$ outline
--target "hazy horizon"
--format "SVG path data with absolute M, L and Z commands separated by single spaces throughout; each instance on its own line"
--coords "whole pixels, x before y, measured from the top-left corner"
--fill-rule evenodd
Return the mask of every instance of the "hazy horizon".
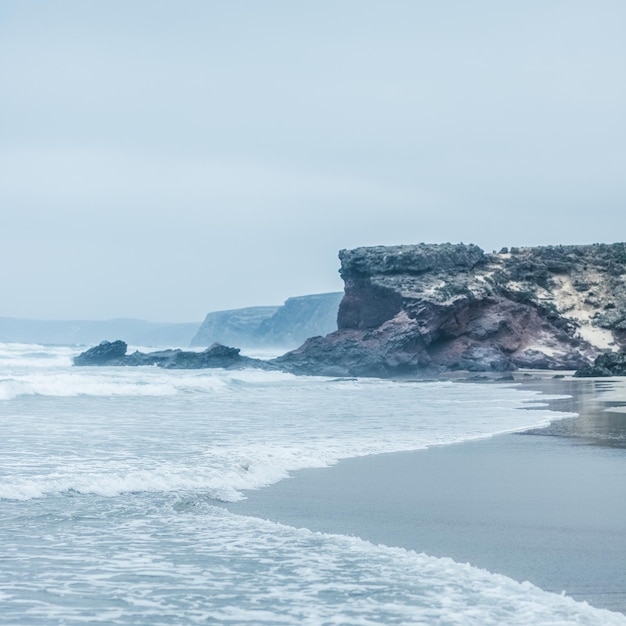
M 1 317 L 55 320 L 134 318 L 163 322 L 200 322 L 209 311 L 282 303 L 287 297 L 342 290 L 337 251 L 358 246 L 453 242 L 475 243 L 487 251 L 505 246 L 613 242 L 626 239 L 626 85 L 620 80 L 626 60 L 626 4 L 617 0 L 540 2 L 533 0 L 419 3 L 408 0 L 291 3 L 286 1 L 210 3 L 199 0 L 104 2 L 6 0 L 0 6 L 0 120 L 0 272 Z

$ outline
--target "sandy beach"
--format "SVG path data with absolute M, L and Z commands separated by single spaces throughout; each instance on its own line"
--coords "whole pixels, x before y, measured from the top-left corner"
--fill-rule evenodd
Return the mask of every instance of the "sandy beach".
M 269 488 L 247 493 L 248 499 L 228 506 L 230 510 L 316 531 L 357 536 L 375 543 L 396 546 L 475 565 L 522 581 L 527 580 L 546 590 L 568 595 L 596 606 L 626 613 L 626 413 L 626 387 L 622 379 L 564 379 L 516 373 L 518 383 L 552 394 L 571 396 L 549 402 L 552 409 L 579 413 L 577 418 L 556 421 L 549 428 L 407 453 L 385 454 L 347 460 L 327 469 L 302 471 Z

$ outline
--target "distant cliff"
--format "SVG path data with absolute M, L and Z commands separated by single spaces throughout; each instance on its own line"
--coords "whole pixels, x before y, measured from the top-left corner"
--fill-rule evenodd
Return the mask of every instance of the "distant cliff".
M 278 310 L 280 306 L 267 306 L 263 307 L 254 307 L 212 312 L 208 313 L 189 345 L 193 347 L 207 347 L 216 342 L 226 345 L 253 347 L 258 345 L 259 330 L 262 323 L 272 317 Z
M 338 330 L 326 336 L 309 339 L 304 345 L 276 360 L 280 366 L 294 372 L 339 375 L 393 376 L 432 370 L 508 371 L 517 368 L 574 369 L 588 365 L 599 354 L 605 351 L 617 351 L 626 349 L 626 243 L 576 246 L 555 246 L 503 249 L 498 253 L 487 254 L 476 245 L 444 244 L 360 248 L 340 251 L 341 275 L 345 283 L 345 294 L 338 312 Z
M 191 342 L 191 346 L 198 347 L 209 346 L 215 342 L 249 348 L 264 347 L 277 347 L 287 349 L 300 345 L 309 337 L 328 334 L 337 328 L 337 313 L 343 293 L 326 293 L 289 298 L 282 306 L 264 307 L 254 307 L 209 313 Z
M 337 319 L 339 306 L 343 296 L 342 292 L 318 294 L 289 298 L 273 315 L 262 323 L 259 330 L 263 341 L 273 345 L 291 347 L 299 346 L 310 337 L 327 334 L 337 329 Z

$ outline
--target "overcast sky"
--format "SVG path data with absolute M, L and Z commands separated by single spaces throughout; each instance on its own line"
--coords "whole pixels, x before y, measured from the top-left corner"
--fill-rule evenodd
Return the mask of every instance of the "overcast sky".
M 490 251 L 501 246 L 626 241 L 626 2 L 622 0 L 378 0 L 247 0 L 86 0 L 62 1 L 1 0 L 0 15 L 0 316 L 52 319 L 99 319 L 133 317 L 162 321 L 196 321 L 212 310 L 278 303 L 292 295 L 340 290 L 337 250 L 356 246 L 426 242 L 473 242 Z

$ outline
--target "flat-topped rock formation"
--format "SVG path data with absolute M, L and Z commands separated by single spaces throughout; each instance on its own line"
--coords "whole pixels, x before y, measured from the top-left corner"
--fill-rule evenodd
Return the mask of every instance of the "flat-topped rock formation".
M 271 318 L 278 310 L 280 306 L 260 306 L 218 311 L 208 313 L 190 343 L 190 347 L 202 347 L 209 346 L 216 342 L 227 345 L 248 346 L 257 346 L 259 330 L 263 322 Z
M 337 312 L 343 293 L 324 293 L 288 298 L 282 306 L 250 307 L 209 313 L 191 341 L 191 346 L 208 346 L 215 342 L 252 348 L 264 348 L 271 347 L 285 350 L 299 346 L 308 338 L 315 335 L 325 335 L 337 329 Z
M 345 294 L 338 312 L 338 330 L 324 337 L 310 338 L 303 346 L 275 360 L 280 367 L 296 373 L 313 373 L 335 375 L 395 376 L 442 370 L 505 371 L 518 368 L 575 369 L 587 366 L 603 351 L 620 351 L 626 347 L 626 243 L 571 246 L 553 246 L 503 249 L 498 253 L 487 254 L 476 245 L 444 244 L 360 248 L 340 251 L 341 275 L 345 283 Z

